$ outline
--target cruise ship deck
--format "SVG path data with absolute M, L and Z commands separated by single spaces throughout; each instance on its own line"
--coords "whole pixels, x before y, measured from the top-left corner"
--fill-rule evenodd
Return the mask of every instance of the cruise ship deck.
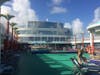
M 76 53 L 72 53 L 60 54 L 62 53 L 58 54 L 37 54 L 27 53 L 23 53 L 25 54 L 21 54 L 20 57 L 18 64 L 18 66 L 17 70 L 15 74 L 18 75 L 72 75 L 73 73 L 73 68 L 74 64 L 71 62 L 70 58 L 73 57 L 77 57 L 77 54 Z M 88 59 L 89 57 L 89 55 L 87 54 L 85 54 Z
M 0 0 L 0 75 L 100 75 L 100 0 Z

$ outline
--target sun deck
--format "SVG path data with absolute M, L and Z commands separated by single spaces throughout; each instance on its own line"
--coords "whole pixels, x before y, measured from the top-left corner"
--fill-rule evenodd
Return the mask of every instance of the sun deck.
M 75 65 L 71 62 L 70 58 L 73 57 L 77 57 L 77 54 L 75 53 L 71 53 L 61 54 L 63 53 L 57 54 L 40 54 L 24 53 L 25 54 L 21 54 L 19 61 L 18 66 L 16 73 L 16 75 L 72 75 L 72 69 L 74 68 L 71 68 Z M 85 53 L 86 57 L 90 57 L 88 56 L 90 55 L 86 54 Z

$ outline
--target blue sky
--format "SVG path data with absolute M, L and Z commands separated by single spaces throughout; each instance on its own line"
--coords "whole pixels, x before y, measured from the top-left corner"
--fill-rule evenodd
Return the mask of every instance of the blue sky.
M 78 18 L 83 22 L 84 28 L 91 23 L 94 18 L 94 12 L 99 6 L 100 8 L 100 0 L 58 0 L 58 1 L 62 1 L 57 3 L 59 4 L 57 4 L 53 2 L 54 0 L 30 0 L 31 4 L 31 6 L 36 12 L 39 18 L 39 20 L 42 20 L 43 21 L 47 19 L 47 17 L 49 21 L 59 22 L 63 22 L 63 23 L 67 22 L 71 23 L 75 18 Z M 53 8 L 54 7 L 56 6 L 58 7 L 62 7 L 67 11 L 58 13 L 57 12 L 55 13 L 51 13 Z M 57 1 L 57 0 L 54 1 L 58 2 Z
M 74 27 L 75 31 L 79 30 L 78 29 L 78 28 L 86 30 L 86 27 L 91 23 L 100 21 L 100 0 L 12 0 L 12 1 L 5 4 L 6 5 L 7 5 L 6 7 L 2 7 L 2 9 L 4 9 L 8 11 L 9 8 L 10 12 L 10 13 L 14 14 L 16 16 L 14 20 L 13 18 L 14 21 L 19 22 L 24 25 L 24 22 L 27 22 L 27 20 L 35 20 L 46 21 L 48 18 L 48 21 L 53 22 L 61 22 L 66 24 L 67 25 L 72 25 L 70 26 Z M 4 14 L 4 11 L 3 12 Z

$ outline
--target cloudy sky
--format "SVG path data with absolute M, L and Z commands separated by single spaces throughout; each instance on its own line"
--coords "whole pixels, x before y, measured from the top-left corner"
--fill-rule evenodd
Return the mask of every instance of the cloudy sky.
M 76 34 L 77 32 L 81 31 L 82 29 L 86 30 L 86 28 L 89 24 L 94 23 L 100 21 L 100 0 L 12 0 L 9 2 L 5 3 L 2 7 L 2 13 L 10 13 L 16 16 L 16 17 L 11 20 L 17 22 L 21 25 L 22 25 L 26 24 L 28 20 L 34 20 L 32 21 L 36 20 L 45 21 L 47 20 L 51 22 L 61 22 L 65 24 L 65 28 L 66 26 L 74 28 L 73 31 L 75 31 Z M 78 28 L 80 28 L 80 30 L 78 31 Z

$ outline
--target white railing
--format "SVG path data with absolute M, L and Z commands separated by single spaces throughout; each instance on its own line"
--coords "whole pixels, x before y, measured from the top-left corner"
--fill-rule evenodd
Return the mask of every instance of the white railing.
M 94 42 L 100 42 L 100 36 L 96 36 L 98 37 L 94 37 Z M 90 38 L 84 38 L 84 43 L 89 43 L 90 42 Z M 81 43 L 82 41 L 82 39 L 76 39 L 76 43 Z M 71 42 L 74 43 L 75 43 L 75 39 L 71 39 Z

